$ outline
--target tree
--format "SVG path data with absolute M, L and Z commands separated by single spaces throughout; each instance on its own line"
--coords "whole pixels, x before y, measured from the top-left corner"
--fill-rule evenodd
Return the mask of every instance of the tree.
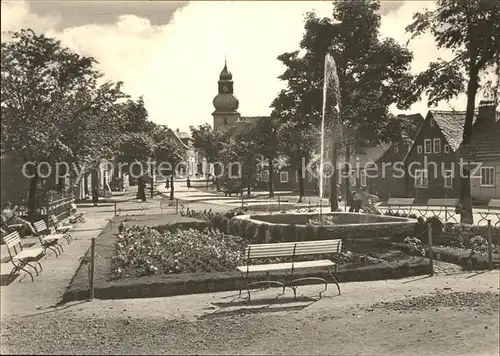
M 62 143 L 68 148 L 70 154 L 67 158 L 68 163 L 72 163 L 80 168 L 80 179 L 83 173 L 96 169 L 103 158 L 112 159 L 114 155 L 118 153 L 121 133 L 119 129 L 120 106 L 117 102 L 126 96 L 121 90 L 122 83 L 107 82 L 101 85 L 96 84 L 98 77 L 89 78 L 87 86 L 80 88 L 75 94 L 71 101 L 68 101 L 67 114 L 61 122 Z
M 481 86 L 480 80 L 481 74 L 487 69 L 499 64 L 500 52 L 500 2 L 487 0 L 456 1 L 452 0 L 437 0 L 437 10 L 428 10 L 414 15 L 412 24 L 407 27 L 407 31 L 415 38 L 428 31 L 432 34 L 438 47 L 450 49 L 454 54 L 454 58 L 448 61 L 442 60 L 431 63 L 428 69 L 417 76 L 416 82 L 416 90 L 420 93 L 424 92 L 428 95 L 429 106 L 437 105 L 441 100 L 448 100 L 466 91 L 467 97 L 466 117 L 463 130 L 462 145 L 468 147 L 471 143 L 476 94 Z M 473 223 L 472 202 L 470 182 L 470 171 L 467 167 L 463 167 L 460 180 L 461 190 L 460 199 L 462 207 L 461 218 L 462 223 Z
M 154 149 L 154 157 L 157 163 L 161 165 L 165 163 L 167 164 L 167 168 L 171 169 L 170 178 L 171 187 L 170 190 L 170 199 L 173 200 L 174 198 L 174 183 L 175 167 L 185 159 L 185 152 L 183 148 L 178 141 L 168 134 L 168 128 L 158 128 L 156 136 L 156 141 Z M 163 171 L 158 173 L 163 174 Z
M 273 117 L 260 117 L 255 119 L 250 123 L 248 132 L 245 133 L 249 140 L 254 142 L 255 146 L 255 150 L 254 154 L 260 154 L 266 159 L 269 171 L 268 181 L 269 197 L 274 197 L 273 175 L 275 160 L 278 154 L 278 139 L 277 135 L 278 131 L 278 121 Z
M 321 119 L 324 60 L 326 53 L 331 53 L 336 61 L 340 85 L 342 111 L 341 116 L 345 132 L 343 145 L 346 161 L 350 160 L 351 153 L 369 145 L 375 145 L 387 138 L 383 137 L 385 127 L 389 120 L 389 106 L 394 104 L 401 109 L 405 109 L 418 99 L 411 86 L 412 77 L 409 72 L 413 54 L 392 39 L 380 39 L 380 5 L 378 1 L 361 1 L 349 0 L 334 3 L 333 18 L 319 18 L 313 13 L 309 13 L 306 18 L 304 35 L 300 45 L 303 55 L 298 51 L 282 54 L 278 58 L 287 68 L 279 78 L 287 82 L 287 88 L 280 92 L 272 105 L 275 111 L 295 112 L 293 116 L 285 115 L 300 122 L 302 127 L 307 127 L 309 122 L 318 127 Z M 337 197 L 331 197 L 331 205 L 336 204 Z
M 299 204 L 305 195 L 304 182 L 304 178 L 306 175 L 304 168 L 312 157 L 313 153 L 317 152 L 318 138 L 319 134 L 317 128 L 311 125 L 309 128 L 303 128 L 300 123 L 291 120 L 281 125 L 278 130 L 277 139 L 279 143 L 278 150 L 289 157 L 289 162 L 291 167 L 296 170 L 298 178 L 299 190 Z
M 190 128 L 193 139 L 193 144 L 194 148 L 206 158 L 208 164 L 213 164 L 221 160 L 221 153 L 225 143 L 228 139 L 228 135 L 225 131 L 215 130 L 207 123 L 206 123 L 197 127 L 191 126 Z M 218 172 L 215 172 L 216 176 L 215 181 L 217 190 L 220 190 L 218 176 Z
M 88 78 L 93 78 L 99 75 L 93 67 L 95 59 L 78 55 L 61 46 L 60 42 L 42 35 L 38 35 L 33 31 L 29 29 L 11 33 L 10 41 L 1 43 L 1 108 L 2 148 L 18 156 L 26 163 L 31 162 L 36 165 L 44 161 L 54 162 L 73 153 L 64 142 L 62 130 L 68 114 L 67 108 L 72 105 L 76 93 L 82 91 L 88 83 Z M 28 215 L 31 220 L 35 208 L 38 177 L 38 172 L 33 168 L 30 181 L 28 200 Z

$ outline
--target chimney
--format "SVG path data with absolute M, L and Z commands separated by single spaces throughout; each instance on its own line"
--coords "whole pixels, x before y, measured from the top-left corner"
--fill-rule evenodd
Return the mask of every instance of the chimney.
M 483 100 L 479 102 L 478 116 L 477 121 L 480 121 L 480 123 L 489 124 L 494 124 L 496 121 L 496 109 L 494 101 L 488 100 Z
M 176 131 L 178 134 L 180 132 L 179 128 L 177 128 Z

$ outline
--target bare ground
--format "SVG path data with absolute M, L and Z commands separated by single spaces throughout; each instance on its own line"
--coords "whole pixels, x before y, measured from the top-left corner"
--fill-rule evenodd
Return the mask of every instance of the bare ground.
M 295 302 L 290 291 L 276 299 L 277 289 L 253 293 L 251 306 L 239 300 L 234 292 L 149 299 L 113 300 L 74 303 L 54 309 L 39 310 L 35 315 L 17 310 L 3 311 L 1 353 L 88 354 L 327 354 L 450 355 L 499 355 L 499 271 L 478 274 L 441 275 L 429 278 L 419 277 L 400 280 L 348 283 L 342 285 L 342 296 L 336 296 L 336 288 L 332 285 L 321 300 L 317 300 L 318 285 L 298 288 L 303 295 Z

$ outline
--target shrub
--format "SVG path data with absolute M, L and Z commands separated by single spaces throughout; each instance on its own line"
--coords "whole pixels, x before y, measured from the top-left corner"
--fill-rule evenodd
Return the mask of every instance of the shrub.
M 255 224 L 249 223 L 251 224 L 247 224 L 246 223 L 244 236 L 247 241 L 253 241 L 255 237 L 255 235 L 257 231 L 257 227 Z
M 328 232 L 324 226 L 318 226 L 316 232 L 316 239 L 318 240 L 322 240 L 327 238 L 328 236 Z
M 282 233 L 282 228 L 279 226 L 275 225 L 271 225 L 270 231 L 270 235 L 271 239 L 275 242 L 279 242 L 282 241 L 283 234 Z

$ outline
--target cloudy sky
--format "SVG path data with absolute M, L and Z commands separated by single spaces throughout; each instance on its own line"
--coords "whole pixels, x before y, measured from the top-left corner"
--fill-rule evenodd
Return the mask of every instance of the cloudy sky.
M 212 123 L 212 101 L 217 92 L 217 80 L 226 56 L 235 84 L 235 93 L 240 102 L 240 113 L 244 116 L 268 115 L 270 103 L 284 84 L 277 79 L 284 69 L 276 58 L 280 53 L 296 50 L 303 33 L 303 16 L 306 11 L 316 10 L 319 15 L 330 16 L 333 5 L 328 1 L 260 1 L 190 2 L 70 0 L 59 1 L 39 0 L 24 1 L 10 0 L 1 2 L 1 30 L 6 31 L 27 28 L 58 38 L 66 46 L 83 55 L 94 56 L 99 62 L 99 68 L 111 80 L 125 82 L 125 91 L 134 97 L 143 95 L 152 121 L 188 131 L 189 125 L 198 125 L 207 122 Z M 435 3 L 427 1 L 384 1 L 382 5 L 382 35 L 393 37 L 403 45 L 409 37 L 404 30 L 412 15 L 426 7 L 432 8 Z M 428 36 L 409 43 L 415 57 L 412 69 L 416 72 L 425 69 L 429 62 L 439 57 L 449 59 L 449 53 L 437 50 L 432 39 Z M 464 96 L 448 104 L 443 102 L 438 106 L 442 109 L 453 108 L 463 110 L 465 106 Z M 418 102 L 408 112 L 426 114 L 428 108 L 425 102 Z

